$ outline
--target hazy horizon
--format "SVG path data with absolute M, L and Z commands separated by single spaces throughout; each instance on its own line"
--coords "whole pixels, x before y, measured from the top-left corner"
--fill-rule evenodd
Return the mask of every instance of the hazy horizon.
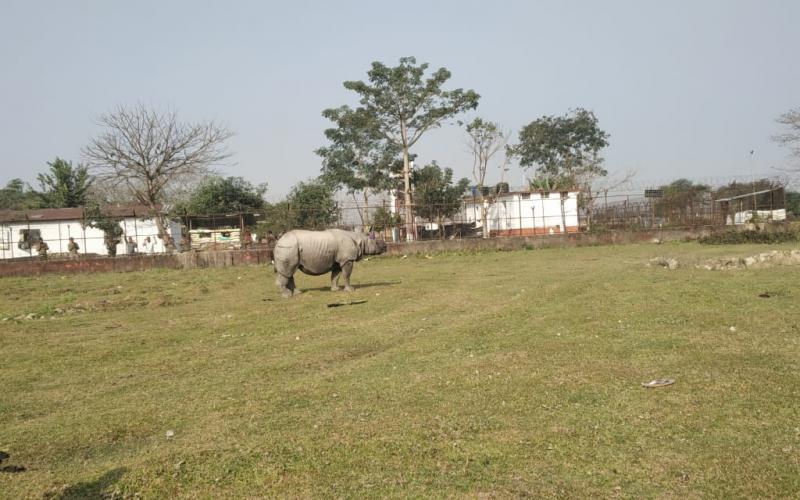
M 5 153 L 0 172 L 0 185 L 18 177 L 31 183 L 56 156 L 79 163 L 81 147 L 101 131 L 95 119 L 116 106 L 141 103 L 161 109 L 174 108 L 185 121 L 217 120 L 237 133 L 229 143 L 234 163 L 219 172 L 269 184 L 269 199 L 281 198 L 294 183 L 318 175 L 321 163 L 312 151 L 325 144 L 323 109 L 356 102 L 356 96 L 342 87 L 342 81 L 365 79 L 372 60 L 395 66 L 401 56 L 413 56 L 435 68 L 446 66 L 454 75 L 446 86 L 474 89 L 482 96 L 478 110 L 461 118 L 480 116 L 513 130 L 512 143 L 522 126 L 544 115 L 560 115 L 577 106 L 594 111 L 602 128 L 612 135 L 604 155 L 609 172 L 637 171 L 636 185 L 653 185 L 683 177 L 706 182 L 775 174 L 789 165 L 788 152 L 769 139 L 781 129 L 774 119 L 800 103 L 800 67 L 790 63 L 790 47 L 800 47 L 800 2 L 784 1 L 635 2 L 497 2 L 487 11 L 487 4 L 475 2 L 405 2 L 404 9 L 364 2 L 270 4 L 259 2 L 158 2 L 114 3 L 98 1 L 15 3 L 6 5 L 0 24 L 0 50 L 5 64 L 0 86 L 0 148 Z M 414 150 L 421 165 L 435 160 L 460 176 L 470 177 L 472 161 L 463 144 L 463 131 L 451 123 L 425 136 Z M 521 183 L 523 172 L 515 166 L 506 179 L 513 184 Z

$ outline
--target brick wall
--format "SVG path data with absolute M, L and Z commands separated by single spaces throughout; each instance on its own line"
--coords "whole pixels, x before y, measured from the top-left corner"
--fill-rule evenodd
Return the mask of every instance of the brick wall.
M 193 268 L 221 267 L 269 263 L 271 259 L 267 248 L 248 250 L 236 250 L 205 252 L 190 252 L 175 254 L 147 255 L 90 258 L 74 260 L 53 259 L 49 260 L 34 260 L 30 259 L 0 262 L 0 277 L 15 276 L 38 275 L 49 273 L 63 274 L 93 272 L 123 272 L 138 271 L 154 268 L 170 268 L 174 269 Z

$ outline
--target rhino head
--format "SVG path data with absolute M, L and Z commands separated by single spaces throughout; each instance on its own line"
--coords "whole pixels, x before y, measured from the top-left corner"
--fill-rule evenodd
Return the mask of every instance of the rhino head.
M 363 255 L 376 255 L 384 253 L 386 250 L 386 244 L 384 240 L 380 239 L 376 239 L 364 238 L 363 243 Z

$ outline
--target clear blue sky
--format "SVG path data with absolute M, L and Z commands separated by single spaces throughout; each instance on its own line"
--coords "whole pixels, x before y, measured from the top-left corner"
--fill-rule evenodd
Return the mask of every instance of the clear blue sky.
M 79 162 L 81 147 L 99 131 L 94 118 L 117 105 L 138 103 L 176 109 L 184 120 L 220 120 L 237 134 L 230 143 L 235 163 L 221 172 L 271 184 L 271 198 L 284 194 L 293 183 L 317 175 L 321 163 L 312 151 L 324 143 L 322 109 L 356 101 L 341 85 L 344 80 L 363 79 L 372 60 L 393 64 L 406 55 L 452 70 L 451 86 L 475 89 L 483 96 L 477 114 L 514 130 L 544 114 L 561 114 L 576 106 L 592 109 L 612 139 L 605 155 L 610 171 L 635 169 L 641 182 L 655 182 L 685 176 L 700 180 L 745 175 L 788 164 L 786 152 L 769 140 L 779 130 L 774 118 L 790 108 L 800 106 L 800 1 L 446 1 L 364 2 L 159 1 L 3 1 L 0 17 L 0 184 L 18 176 L 31 182 L 55 155 Z M 424 137 L 416 150 L 422 163 L 435 159 L 466 177 L 472 165 L 460 132 L 453 124 Z M 522 174 L 516 169 L 509 180 L 518 184 Z

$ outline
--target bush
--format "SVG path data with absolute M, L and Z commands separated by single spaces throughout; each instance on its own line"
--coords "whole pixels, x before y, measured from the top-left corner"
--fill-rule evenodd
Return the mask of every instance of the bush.
M 701 237 L 698 241 L 703 244 L 721 245 L 722 244 L 767 244 L 793 242 L 800 241 L 800 232 L 795 230 L 779 231 L 761 231 L 751 230 L 741 231 L 729 230 L 720 232 L 713 233 L 707 236 Z

